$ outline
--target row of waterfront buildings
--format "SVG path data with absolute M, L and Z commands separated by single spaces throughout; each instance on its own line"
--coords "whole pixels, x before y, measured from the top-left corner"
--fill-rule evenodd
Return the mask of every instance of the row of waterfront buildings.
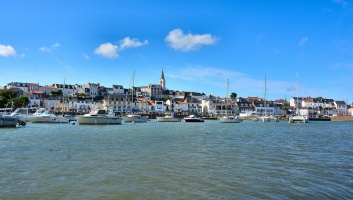
M 97 108 L 110 109 L 117 113 L 122 113 L 137 112 L 146 114 L 151 113 L 173 112 L 187 114 L 195 114 L 205 116 L 215 116 L 231 114 L 249 115 L 254 114 L 259 115 L 265 113 L 273 115 L 291 115 L 297 112 L 302 115 L 307 115 L 313 117 L 348 115 L 353 116 L 353 105 L 346 105 L 346 102 L 332 99 L 304 97 L 292 97 L 289 102 L 285 99 L 280 99 L 272 101 L 257 97 L 237 98 L 224 98 L 197 92 L 182 92 L 167 89 L 163 70 L 162 72 L 159 84 L 150 84 L 147 86 L 125 88 L 121 85 L 113 85 L 109 87 L 102 86 L 98 83 L 89 83 L 81 85 L 77 84 L 73 85 L 67 84 L 55 84 L 42 86 L 38 83 L 18 82 L 11 82 L 2 88 L 16 91 L 18 95 L 26 95 L 29 99 L 29 104 L 25 106 L 32 108 L 37 108 L 42 107 L 59 111 L 70 111 L 80 113 L 84 113 Z M 59 89 L 63 95 L 52 95 L 52 91 L 58 91 Z

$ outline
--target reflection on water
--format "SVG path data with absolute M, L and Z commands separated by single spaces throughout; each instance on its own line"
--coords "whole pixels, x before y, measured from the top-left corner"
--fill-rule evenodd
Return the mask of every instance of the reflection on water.
M 203 123 L 160 123 L 151 121 L 143 124 L 124 124 L 116 126 L 90 126 L 63 124 L 34 124 L 28 123 L 26 127 L 11 129 L 0 129 L 0 199 L 47 198 L 82 199 L 116 198 L 125 199 L 206 199 L 263 198 L 280 199 L 289 198 L 325 198 L 353 199 L 353 135 L 352 131 L 353 123 L 315 122 L 307 124 L 289 124 L 285 122 L 273 123 L 255 123 L 247 120 L 239 124 L 220 124 L 215 121 L 207 121 Z

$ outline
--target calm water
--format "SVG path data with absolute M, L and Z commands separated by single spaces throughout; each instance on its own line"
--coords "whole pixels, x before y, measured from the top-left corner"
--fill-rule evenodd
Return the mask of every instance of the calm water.
M 142 124 L 127 124 L 108 126 L 96 126 L 61 124 L 35 124 L 29 123 L 23 128 L 0 128 L 0 199 L 23 199 L 27 198 L 58 199 L 232 199 L 353 199 L 353 123 L 325 122 L 312 122 L 308 124 L 289 124 L 285 122 L 269 123 L 246 121 L 239 124 L 220 124 L 215 121 L 207 121 L 203 123 L 160 123 L 152 121 Z

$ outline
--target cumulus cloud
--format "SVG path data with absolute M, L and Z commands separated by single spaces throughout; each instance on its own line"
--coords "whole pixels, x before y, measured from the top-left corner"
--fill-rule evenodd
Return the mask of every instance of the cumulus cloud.
M 16 51 L 15 50 L 12 46 L 8 45 L 4 45 L 0 44 L 0 56 L 8 57 L 9 56 L 14 56 L 16 55 Z
M 301 46 L 302 46 L 308 41 L 308 37 L 303 37 L 305 38 L 300 39 L 299 44 Z
M 103 57 L 114 59 L 119 57 L 118 52 L 120 52 L 128 48 L 134 48 L 142 46 L 148 44 L 148 40 L 141 42 L 137 39 L 135 38 L 125 37 L 124 39 L 119 41 L 120 46 L 110 43 L 106 43 L 102 44 L 97 48 L 95 49 L 94 53 Z
M 60 46 L 60 44 L 58 43 L 56 43 L 54 44 L 49 47 L 41 47 L 38 49 L 42 52 L 50 52 L 54 50 Z
M 118 53 L 117 55 L 118 50 L 118 46 L 111 43 L 103 43 L 105 44 L 101 44 L 98 48 L 95 49 L 94 53 L 98 55 L 100 55 L 107 58 L 113 59 L 118 57 Z
M 215 44 L 218 40 L 218 38 L 209 34 L 201 34 L 203 35 L 189 33 L 185 35 L 181 29 L 175 29 L 171 31 L 170 31 L 168 35 L 166 36 L 165 40 L 169 45 L 172 48 L 176 50 L 185 51 L 191 51 L 199 49 L 202 45 L 211 45 Z
M 138 41 L 138 39 L 134 38 L 130 39 L 130 37 L 125 37 L 124 39 L 120 41 L 120 50 L 122 50 L 126 48 L 138 47 L 148 44 L 148 41 L 146 40 L 142 42 Z

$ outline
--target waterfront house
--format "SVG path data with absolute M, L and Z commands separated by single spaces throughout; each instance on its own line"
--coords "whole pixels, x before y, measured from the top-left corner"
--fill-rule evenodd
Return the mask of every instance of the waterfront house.
M 184 101 L 185 102 L 188 104 L 188 112 L 190 113 L 197 114 L 201 114 L 202 112 L 202 101 L 197 99 L 198 98 L 192 97 L 186 97 Z
M 86 92 L 86 97 L 89 98 L 94 98 L 98 95 L 99 91 L 100 84 L 99 83 L 95 84 L 97 83 L 87 83 L 89 84 L 84 84 L 82 85 L 82 89 L 90 89 L 86 91 L 85 92 L 89 91 L 88 92 L 87 94 Z
M 347 106 L 345 102 L 346 101 L 334 101 L 334 104 L 336 108 L 336 113 L 338 116 L 341 115 L 346 115 L 347 113 Z

